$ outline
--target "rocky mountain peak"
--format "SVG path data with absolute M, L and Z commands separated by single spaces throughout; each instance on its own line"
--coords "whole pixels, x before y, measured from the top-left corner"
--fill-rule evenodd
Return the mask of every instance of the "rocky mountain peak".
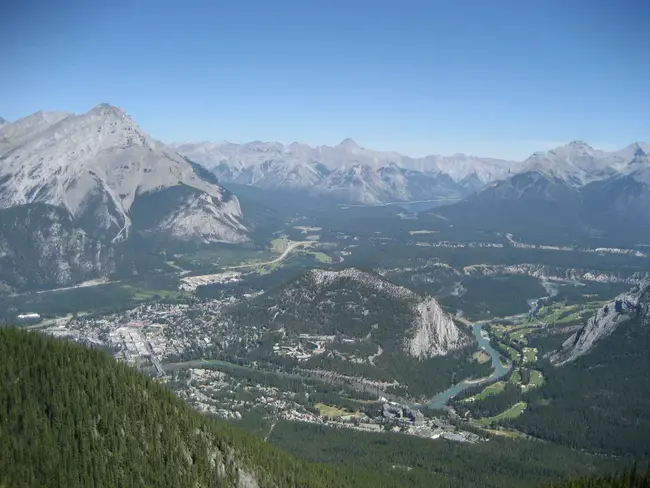
M 72 115 L 67 112 L 49 112 L 39 111 L 27 116 L 19 119 L 11 123 L 6 123 L 0 130 L 0 140 L 11 141 L 14 146 L 24 142 L 34 135 L 47 129 L 53 125 Z
M 152 231 L 170 232 L 176 238 L 190 238 L 196 236 L 209 242 L 218 241 L 238 242 L 245 239 L 245 229 L 241 222 L 241 212 L 237 199 L 228 195 L 209 178 L 204 178 L 196 167 L 165 145 L 153 139 L 123 110 L 109 104 L 101 104 L 82 115 L 54 115 L 40 112 L 6 127 L 2 134 L 9 149 L 0 170 L 0 207 L 37 203 L 45 203 L 66 209 L 74 218 L 94 221 L 104 234 L 115 239 L 126 239 L 131 225 L 131 207 L 137 198 L 163 191 L 173 187 L 187 190 L 182 208 L 177 208 Z
M 356 150 L 360 149 L 360 147 L 357 142 L 350 138 L 345 138 L 338 146 L 347 150 Z
M 591 149 L 593 148 L 586 142 L 582 140 L 574 140 L 570 142 L 569 142 L 567 146 L 574 148 Z
M 97 114 L 107 116 L 111 116 L 126 117 L 127 113 L 122 109 L 116 106 L 114 106 L 108 103 L 101 103 L 93 107 L 89 112 L 89 114 Z

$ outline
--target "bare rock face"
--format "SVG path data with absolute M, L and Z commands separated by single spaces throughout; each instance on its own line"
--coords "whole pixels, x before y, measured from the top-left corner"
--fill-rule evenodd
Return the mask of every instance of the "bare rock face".
M 93 221 L 96 232 L 117 241 L 126 240 L 132 231 L 131 210 L 138 200 L 171 188 L 196 192 L 205 196 L 200 203 L 174 209 L 176 214 L 167 226 L 178 224 L 175 234 L 181 237 L 197 237 L 203 240 L 225 242 L 240 242 L 247 239 L 238 200 L 219 186 L 213 175 L 187 160 L 143 131 L 127 113 L 120 109 L 107 104 L 100 104 L 82 116 L 62 113 L 39 113 L 0 128 L 0 208 L 37 203 L 42 203 L 64 208 L 77 220 Z M 205 225 L 209 230 L 207 234 L 200 230 Z
M 405 341 L 406 350 L 410 355 L 419 359 L 445 355 L 450 352 L 468 344 L 469 340 L 468 336 L 462 333 L 451 317 L 443 311 L 438 302 L 433 298 L 428 298 L 414 305 L 415 316 L 412 329 L 412 336 Z
M 468 345 L 471 339 L 467 334 L 460 330 L 450 315 L 443 311 L 439 303 L 433 297 L 422 297 L 405 287 L 394 284 L 378 276 L 353 268 L 349 268 L 341 271 L 317 270 L 310 270 L 309 275 L 315 284 L 319 286 L 331 285 L 336 280 L 347 279 L 356 281 L 382 294 L 390 299 L 401 300 L 405 301 L 409 304 L 411 320 L 405 333 L 404 344 L 404 352 L 413 357 L 421 359 L 445 355 L 452 351 Z
M 550 357 L 552 363 L 558 366 L 568 363 L 589 352 L 597 342 L 610 335 L 622 324 L 631 318 L 639 314 L 647 315 L 650 304 L 650 283 L 646 282 L 633 287 L 629 292 L 623 293 L 597 311 L 596 315 L 590 318 L 584 326 L 563 343 L 562 347 Z
M 69 285 L 84 280 L 104 277 L 112 272 L 118 260 L 113 244 L 123 242 L 136 235 L 161 241 L 197 241 L 205 243 L 240 243 L 249 239 L 238 198 L 220 186 L 214 175 L 145 133 L 125 111 L 107 104 L 100 104 L 85 114 L 77 115 L 60 112 L 40 112 L 16 121 L 0 125 L 0 282 L 16 287 Z M 30 222 L 19 223 L 28 217 Z

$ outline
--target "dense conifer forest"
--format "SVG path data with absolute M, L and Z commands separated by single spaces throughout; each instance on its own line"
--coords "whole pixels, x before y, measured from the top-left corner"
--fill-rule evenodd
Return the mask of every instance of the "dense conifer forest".
M 585 478 L 578 479 L 551 484 L 549 488 L 650 488 L 650 469 L 644 473 L 638 472 L 636 466 L 632 470 L 621 475 L 613 475 L 601 477 Z
M 5 327 L 0 332 L 0 487 L 191 487 L 395 487 L 534 486 L 560 478 L 614 472 L 622 468 L 620 461 L 595 457 L 550 444 L 493 438 L 474 447 L 395 434 L 370 434 L 279 422 L 269 443 L 194 411 L 165 387 L 99 351 L 34 333 Z M 577 481 L 561 487 L 644 487 L 648 484 L 606 484 L 607 477 L 593 481 Z
M 164 387 L 102 353 L 82 346 L 11 328 L 0 328 L 0 486 L 12 487 L 173 487 L 257 486 L 274 486 L 278 487 L 387 486 L 378 477 L 301 461 L 259 440 L 199 414 Z

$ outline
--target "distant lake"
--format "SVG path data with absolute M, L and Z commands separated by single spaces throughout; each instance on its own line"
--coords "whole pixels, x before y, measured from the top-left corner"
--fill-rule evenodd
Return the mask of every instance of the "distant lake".
M 421 201 L 409 202 L 396 202 L 391 205 L 396 205 L 412 213 L 417 213 L 429 210 L 438 207 L 455 203 L 461 200 L 459 199 L 438 199 L 434 200 Z

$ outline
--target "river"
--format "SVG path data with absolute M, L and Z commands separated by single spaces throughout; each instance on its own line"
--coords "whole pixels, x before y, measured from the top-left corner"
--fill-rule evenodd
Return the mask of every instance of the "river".
M 490 376 L 479 380 L 464 380 L 454 385 L 448 389 L 434 396 L 429 402 L 413 405 L 415 407 L 427 407 L 437 409 L 443 409 L 449 399 L 468 388 L 494 381 L 506 375 L 512 367 L 511 363 L 504 367 L 500 359 L 500 353 L 491 346 L 489 339 L 488 339 L 481 334 L 482 328 L 482 324 L 473 324 L 472 329 L 477 341 L 478 350 L 483 350 L 489 355 L 494 371 Z M 167 371 L 178 369 L 201 368 L 213 366 L 230 369 L 245 370 L 253 370 L 252 368 L 220 360 L 206 360 L 200 359 L 184 362 L 163 364 L 162 368 Z M 277 371 L 264 371 L 265 374 L 278 375 L 285 377 L 299 379 L 304 379 L 303 376 L 292 373 Z M 259 372 L 263 370 L 254 370 Z
M 500 359 L 500 353 L 493 348 L 488 338 L 484 337 L 482 333 L 482 324 L 473 324 L 472 329 L 477 341 L 478 348 L 483 350 L 489 355 L 494 371 L 490 376 L 479 380 L 464 380 L 454 385 L 448 389 L 434 396 L 429 402 L 417 405 L 421 407 L 427 407 L 435 409 L 443 409 L 449 399 L 468 388 L 494 381 L 506 375 L 512 367 L 511 363 L 504 367 Z

